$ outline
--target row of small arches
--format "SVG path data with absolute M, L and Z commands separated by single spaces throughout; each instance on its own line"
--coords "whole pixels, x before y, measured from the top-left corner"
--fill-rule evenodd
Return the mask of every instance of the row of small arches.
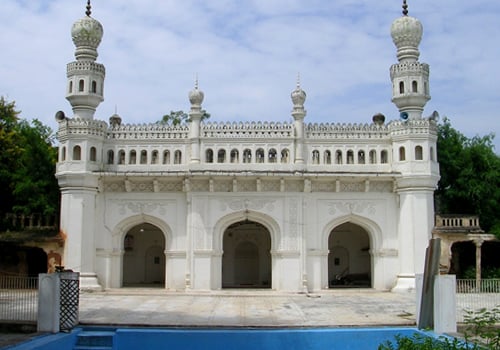
M 228 163 L 227 155 L 229 154 L 229 163 L 265 163 L 290 163 L 290 151 L 286 147 L 278 152 L 275 148 L 270 148 L 267 152 L 262 148 L 258 148 L 255 152 L 255 159 L 253 159 L 253 153 L 251 149 L 244 149 L 240 159 L 240 152 L 236 149 L 232 149 L 228 154 L 225 149 L 220 149 L 215 152 L 211 149 L 205 150 L 204 159 L 204 163 Z M 329 150 L 324 150 L 322 159 L 319 150 L 312 150 L 311 157 L 312 164 L 375 164 L 379 163 L 384 164 L 388 163 L 388 150 L 381 150 L 380 153 L 373 149 L 368 152 L 368 160 L 364 150 L 355 151 L 351 149 L 344 153 L 342 150 L 336 150 L 334 154 Z M 107 164 L 116 164 L 120 165 L 131 164 L 182 164 L 182 150 L 174 150 L 173 153 L 169 150 L 162 151 L 161 159 L 159 150 L 152 150 L 151 157 L 148 161 L 148 152 L 142 149 L 139 153 L 135 150 L 131 150 L 127 159 L 125 150 L 119 150 L 116 161 L 114 150 L 107 150 Z M 413 160 L 423 160 L 423 146 L 417 145 L 414 149 Z M 82 160 L 81 146 L 77 145 L 73 147 L 72 160 Z M 407 161 L 406 147 L 401 146 L 398 151 L 399 161 Z M 89 155 L 89 161 L 97 161 L 97 149 L 90 146 Z M 62 147 L 61 154 L 61 161 L 66 161 L 66 147 Z M 434 149 L 430 146 L 430 160 L 434 162 Z
M 418 86 L 418 82 L 415 80 L 414 79 L 411 83 L 411 92 L 414 93 L 418 93 L 419 91 L 418 92 L 419 87 Z M 405 83 L 402 81 L 400 81 L 399 84 L 399 92 L 400 94 L 404 94 L 405 92 Z M 424 83 L 424 93 L 428 94 L 428 88 L 426 83 Z
M 368 159 L 366 159 L 366 155 L 365 150 L 358 150 L 356 154 L 354 150 L 348 150 L 345 153 L 341 150 L 336 150 L 333 158 L 331 150 L 325 150 L 323 153 L 323 157 L 321 160 L 320 151 L 318 150 L 313 150 L 311 156 L 312 165 L 327 164 L 325 165 L 334 164 L 375 164 L 379 163 L 384 164 L 388 163 L 388 150 L 381 150 L 379 154 L 376 150 L 370 150 L 368 153 Z
M 98 93 L 97 85 L 97 81 L 93 80 L 92 79 L 90 86 L 88 90 L 88 92 L 93 93 Z M 78 87 L 77 91 L 80 92 L 85 92 L 85 81 L 84 79 L 80 79 L 78 82 Z M 74 86 L 73 85 L 73 81 L 71 81 L 69 82 L 68 93 L 73 93 Z
M 243 149 L 242 156 L 240 158 L 240 151 L 236 149 L 233 149 L 229 152 L 224 149 L 220 149 L 216 151 L 208 148 L 205 152 L 205 163 L 226 163 L 229 161 L 229 163 L 253 163 L 251 162 L 260 163 L 290 163 L 290 151 L 286 147 L 278 152 L 275 148 L 271 148 L 267 151 L 267 155 L 263 148 L 258 148 L 255 152 L 255 156 L 251 149 Z M 229 154 L 229 159 L 227 156 Z
M 163 151 L 162 155 L 160 160 L 160 152 L 157 150 L 153 150 L 151 153 L 151 158 L 148 163 L 148 152 L 145 150 L 141 150 L 139 153 L 135 150 L 131 150 L 127 160 L 125 150 L 119 150 L 117 156 L 116 164 L 120 165 L 131 164 L 129 165 L 138 164 L 161 164 L 178 164 L 182 164 L 182 150 L 175 150 L 172 152 L 168 150 Z M 107 155 L 107 164 L 115 164 L 115 155 L 113 150 L 108 150 Z
M 118 165 L 133 164 L 147 164 L 148 162 L 146 150 L 142 150 L 139 154 L 134 150 L 130 150 L 128 159 L 126 159 L 126 152 L 123 150 L 119 150 L 116 161 Z M 172 158 L 170 150 L 163 151 L 162 164 L 170 164 L 173 159 L 173 164 L 182 164 L 182 152 L 179 150 L 174 150 Z M 73 146 L 72 156 L 72 160 L 78 161 L 82 160 L 82 153 L 80 145 Z M 89 154 L 89 161 L 97 161 L 97 151 L 96 147 L 90 147 Z M 115 152 L 112 150 L 108 150 L 107 155 L 107 164 L 115 164 Z M 151 164 L 159 164 L 160 160 L 159 155 L 159 151 L 155 150 L 152 153 Z M 62 147 L 61 154 L 61 161 L 66 161 L 66 147 Z
M 378 163 L 385 164 L 389 162 L 387 150 L 381 150 L 379 154 L 376 150 L 373 149 L 368 152 L 368 159 L 367 159 L 365 150 L 359 150 L 356 152 L 353 150 L 348 150 L 345 153 L 341 150 L 336 150 L 333 158 L 331 150 L 324 150 L 322 159 L 319 150 L 313 150 L 311 154 L 311 162 L 316 165 L 323 164 L 376 164 Z M 414 149 L 414 160 L 423 160 L 423 146 L 417 145 Z M 406 150 L 404 146 L 401 146 L 398 153 L 399 157 L 398 161 L 407 161 Z M 430 160 L 434 161 L 434 151 L 432 147 L 430 149 Z

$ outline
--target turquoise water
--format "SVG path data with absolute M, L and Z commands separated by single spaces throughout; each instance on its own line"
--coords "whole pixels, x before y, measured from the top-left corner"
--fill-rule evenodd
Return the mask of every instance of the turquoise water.
M 218 328 L 207 329 L 163 328 L 105 328 L 83 327 L 75 329 L 69 333 L 63 333 L 41 336 L 30 341 L 8 348 L 13 350 L 94 349 L 127 350 L 153 350 L 157 349 L 182 350 L 220 350 L 272 350 L 331 350 L 336 349 L 351 350 L 377 349 L 378 345 L 388 340 L 394 340 L 395 335 L 412 336 L 417 333 L 427 336 L 435 336 L 431 333 L 420 331 L 414 328 L 402 327 L 352 328 L 328 328 L 246 329 L 238 328 L 234 329 Z

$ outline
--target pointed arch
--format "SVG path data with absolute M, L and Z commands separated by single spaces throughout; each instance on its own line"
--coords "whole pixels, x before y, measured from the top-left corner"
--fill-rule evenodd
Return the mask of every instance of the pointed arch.
M 161 219 L 150 215 L 144 214 L 130 216 L 124 219 L 115 225 L 111 232 L 114 239 L 114 248 L 117 249 L 124 250 L 124 240 L 127 233 L 134 227 L 141 224 L 147 223 L 155 226 L 162 231 L 165 238 L 165 242 L 167 249 L 171 246 L 172 238 L 172 230 L 168 224 Z
M 220 252 L 222 251 L 223 237 L 225 230 L 231 225 L 238 222 L 247 220 L 256 222 L 264 226 L 269 231 L 271 238 L 271 251 L 275 251 L 279 245 L 281 234 L 280 226 L 273 218 L 266 214 L 250 210 L 247 212 L 244 210 L 229 214 L 219 219 L 214 226 L 214 230 L 212 235 L 213 239 L 213 244 L 214 250 Z
M 335 258 L 339 256 L 338 268 L 341 268 L 342 261 L 341 252 L 342 244 L 335 247 L 331 252 L 330 236 L 335 233 L 335 229 L 344 224 L 352 224 L 348 226 L 360 227 L 367 236 L 368 242 L 367 252 L 369 255 L 369 275 L 370 283 L 372 287 L 377 286 L 380 282 L 382 275 L 377 265 L 376 256 L 382 245 L 382 231 L 379 225 L 370 219 L 354 214 L 350 214 L 335 219 L 329 222 L 324 228 L 322 234 L 322 245 L 329 253 L 325 259 L 323 265 L 325 268 L 322 272 L 322 284 L 325 286 L 332 285 L 331 277 L 333 272 L 338 271 L 330 271 L 331 266 L 336 264 Z
M 334 219 L 329 222 L 323 229 L 321 241 L 323 246 L 328 247 L 328 239 L 331 232 L 333 230 L 338 226 L 345 223 L 351 223 L 359 226 L 366 230 L 369 236 L 370 240 L 370 246 L 372 251 L 376 251 L 380 249 L 382 240 L 382 231 L 379 225 L 375 222 L 365 217 L 360 216 L 355 214 L 351 214 Z

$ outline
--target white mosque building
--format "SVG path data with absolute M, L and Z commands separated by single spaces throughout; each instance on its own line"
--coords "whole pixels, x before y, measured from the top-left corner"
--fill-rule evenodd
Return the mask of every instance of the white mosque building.
M 405 0 L 402 16 L 392 23 L 391 36 L 397 50 L 397 62 L 391 66 L 392 101 L 398 108 L 401 119 L 387 122 L 380 113 L 367 124 L 334 123 L 308 124 L 305 107 L 306 93 L 298 85 L 291 94 L 292 122 L 248 122 L 214 123 L 202 121 L 203 92 L 197 85 L 189 94 L 189 123 L 175 126 L 155 123 L 134 125 L 125 124 L 116 113 L 106 122 L 95 117 L 96 110 L 103 98 L 105 67 L 96 61 L 104 27 L 91 16 L 89 1 L 85 17 L 75 22 L 71 30 L 76 60 L 67 65 L 66 98 L 72 106 L 73 117 L 57 112 L 59 152 L 56 174 L 62 194 L 60 229 L 65 238 L 63 266 L 80 273 L 82 290 L 156 285 L 172 291 L 214 291 L 223 289 L 250 288 L 292 292 L 316 292 L 339 287 L 365 287 L 380 290 L 406 291 L 415 287 L 415 274 L 423 272 L 425 251 L 434 225 L 433 193 L 439 178 L 439 167 L 436 157 L 437 124 L 435 112 L 429 118 L 423 117 L 424 106 L 429 99 L 429 66 L 418 61 L 422 29 L 420 21 L 409 16 Z

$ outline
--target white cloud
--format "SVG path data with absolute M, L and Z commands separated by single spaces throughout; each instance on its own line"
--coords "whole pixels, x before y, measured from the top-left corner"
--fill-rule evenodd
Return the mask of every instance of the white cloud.
M 105 100 L 98 109 L 97 117 L 106 120 L 117 108 L 125 123 L 154 122 L 170 110 L 189 109 L 188 94 L 198 73 L 201 88 L 205 93 L 204 106 L 215 120 L 290 120 L 290 93 L 295 87 L 296 75 L 300 71 L 302 87 L 307 93 L 307 120 L 311 122 L 370 122 L 372 114 L 383 112 L 390 120 L 399 114 L 391 102 L 390 65 L 396 62 L 395 49 L 389 34 L 390 25 L 401 13 L 401 5 L 393 0 L 311 0 L 306 3 L 298 0 L 255 0 L 239 1 L 229 0 L 199 1 L 107 0 L 93 3 L 92 15 L 103 24 L 105 34 L 99 50 L 98 61 L 106 65 Z M 431 99 L 426 108 L 427 115 L 436 110 L 451 118 L 453 126 L 470 136 L 492 132 L 499 134 L 495 142 L 500 153 L 500 93 L 498 89 L 500 46 L 496 45 L 500 4 L 486 0 L 470 2 L 422 0 L 409 2 L 411 15 L 420 19 L 425 27 L 420 60 L 431 65 Z M 0 94 L 15 102 L 25 118 L 36 117 L 55 129 L 54 114 L 59 108 L 70 114 L 71 108 L 64 98 L 66 82 L 65 67 L 73 58 L 74 48 L 70 38 L 70 27 L 75 20 L 84 16 L 86 1 L 49 0 L 39 1 L 3 0 L 0 18 L 2 56 L 0 60 Z

